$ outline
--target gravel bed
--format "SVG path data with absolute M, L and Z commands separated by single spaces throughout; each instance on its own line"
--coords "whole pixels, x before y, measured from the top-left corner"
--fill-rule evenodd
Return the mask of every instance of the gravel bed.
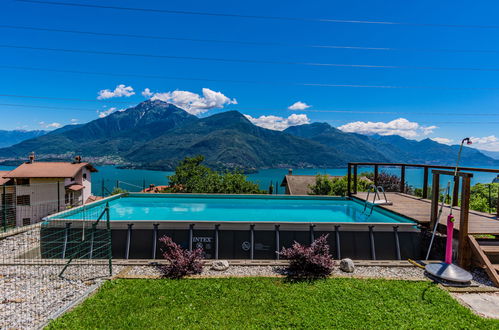
M 346 273 L 340 270 L 339 267 L 335 267 L 331 276 L 377 278 L 408 280 L 430 280 L 425 274 L 423 269 L 416 267 L 398 267 L 376 266 L 356 266 L 354 273 Z M 193 276 L 194 278 L 216 276 L 224 277 L 237 276 L 281 276 L 285 274 L 285 269 L 281 266 L 230 266 L 228 270 L 224 271 L 217 271 L 213 270 L 209 267 L 204 267 L 202 274 Z M 149 277 L 162 276 L 157 267 L 153 266 L 134 266 L 125 274 L 135 277 L 140 276 Z M 475 287 L 485 287 L 496 288 L 488 278 L 487 274 L 481 269 L 474 269 L 472 272 L 473 278 L 471 285 Z
M 93 286 L 103 281 L 109 274 L 108 265 L 71 264 L 64 274 L 64 279 L 57 276 L 63 268 L 63 264 L 55 264 L 46 259 L 40 260 L 41 264 L 33 265 L 28 262 L 24 263 L 20 257 L 26 253 L 37 249 L 40 244 L 40 227 L 5 238 L 0 240 L 0 299 L 0 329 L 32 329 L 41 326 L 53 314 L 62 308 L 79 299 Z M 124 268 L 123 266 L 113 266 L 113 273 L 116 274 Z
M 35 328 L 42 324 L 54 313 L 65 306 L 78 299 L 92 286 L 101 282 L 109 273 L 107 266 L 79 265 L 68 267 L 62 279 L 57 276 L 63 267 L 50 265 L 45 266 L 25 265 L 18 265 L 14 266 L 0 266 L 0 292 L 2 292 L 0 299 L 0 329 L 9 328 L 21 328 L 28 329 Z M 115 274 L 121 270 L 124 266 L 117 266 L 112 268 Z

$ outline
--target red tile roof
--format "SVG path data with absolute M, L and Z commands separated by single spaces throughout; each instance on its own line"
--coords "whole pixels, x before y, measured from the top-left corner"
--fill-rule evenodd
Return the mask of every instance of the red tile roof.
M 7 175 L 6 174 L 10 172 L 11 171 L 0 171 L 0 185 L 2 185 L 9 181 L 11 179 L 7 178 L 3 178 L 3 176 Z
M 33 163 L 24 163 L 4 176 L 4 178 L 70 178 L 75 177 L 78 172 L 85 166 L 88 170 L 92 172 L 98 172 L 91 164 L 87 163 L 54 162 L 35 162 Z

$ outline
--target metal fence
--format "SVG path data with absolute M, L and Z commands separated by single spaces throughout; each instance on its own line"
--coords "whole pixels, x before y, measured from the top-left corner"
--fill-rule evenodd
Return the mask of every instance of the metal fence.
M 13 186 L 0 187 L 2 206 L 1 210 L 0 255 L 0 329 L 21 328 L 39 328 L 49 320 L 55 317 L 68 306 L 95 288 L 107 278 L 119 271 L 119 267 L 112 267 L 111 258 L 111 232 L 108 209 L 105 203 L 95 208 L 80 208 L 78 221 L 65 222 L 46 218 L 51 214 L 72 209 L 80 204 L 81 200 L 67 194 L 63 186 L 56 183 L 47 183 L 25 186 Z

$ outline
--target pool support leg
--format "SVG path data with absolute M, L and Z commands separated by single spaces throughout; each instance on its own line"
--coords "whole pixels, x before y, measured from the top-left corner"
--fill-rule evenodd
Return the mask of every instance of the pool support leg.
M 372 226 L 369 226 L 369 234 L 370 242 L 371 258 L 372 260 L 376 260 L 375 246 L 374 235 L 374 226 L 370 225 Z
M 337 225 L 333 228 L 335 228 L 336 248 L 336 257 L 339 261 L 341 258 L 340 239 L 340 225 Z
M 279 260 L 280 258 L 280 253 L 279 255 L 280 247 L 280 225 L 275 225 L 275 239 L 276 245 L 275 243 L 276 255 L 276 260 Z
M 152 259 L 156 259 L 157 246 L 158 234 L 158 228 L 159 224 L 153 224 L 153 237 L 152 254 Z
M 127 235 L 126 246 L 125 255 L 125 259 L 129 259 L 130 246 L 131 242 L 132 228 L 133 224 L 128 224 L 127 227 Z
M 395 246 L 396 250 L 396 254 L 397 260 L 401 260 L 400 244 L 399 239 L 398 230 L 399 226 L 394 226 L 393 228 L 394 234 Z
M 215 238 L 215 259 L 219 259 L 219 229 L 220 225 L 218 224 L 216 225 L 215 226 L 215 230 L 214 234 Z
M 309 231 L 310 237 L 310 244 L 312 244 L 313 243 L 315 238 L 314 235 L 314 229 L 315 225 L 313 224 L 311 224 L 310 227 Z
M 63 250 L 62 253 L 62 259 L 65 259 L 67 249 L 68 241 L 69 234 L 70 230 L 71 223 L 66 223 L 64 234 Z
M 189 251 L 192 251 L 193 250 L 193 246 L 192 242 L 193 240 L 193 236 L 194 224 L 190 224 L 189 227 L 189 242 L 188 247 L 189 245 Z
M 251 225 L 250 226 L 250 259 L 253 260 L 254 258 L 254 231 L 255 225 L 253 224 Z

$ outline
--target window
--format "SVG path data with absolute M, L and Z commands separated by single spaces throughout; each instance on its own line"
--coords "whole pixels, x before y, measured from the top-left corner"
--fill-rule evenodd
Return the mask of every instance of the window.
M 31 224 L 31 218 L 23 218 L 22 221 L 23 226 L 26 226 Z
M 16 180 L 16 184 L 19 185 L 29 185 L 30 183 L 30 179 L 28 178 L 17 178 Z
M 86 180 L 87 178 L 87 174 L 85 173 L 83 173 L 83 179 Z
M 18 196 L 17 197 L 17 205 L 21 205 L 28 206 L 30 205 L 30 195 L 20 195 Z

